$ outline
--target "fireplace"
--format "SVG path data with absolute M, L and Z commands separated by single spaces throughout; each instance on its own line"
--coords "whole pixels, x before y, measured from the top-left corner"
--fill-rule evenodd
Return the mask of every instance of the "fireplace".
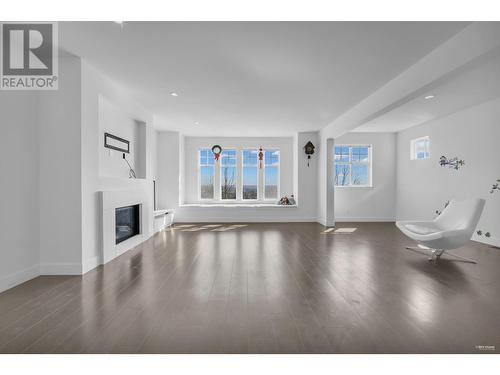
M 131 206 L 115 208 L 115 220 L 116 244 L 117 244 L 139 234 L 140 234 L 140 205 L 133 205 Z

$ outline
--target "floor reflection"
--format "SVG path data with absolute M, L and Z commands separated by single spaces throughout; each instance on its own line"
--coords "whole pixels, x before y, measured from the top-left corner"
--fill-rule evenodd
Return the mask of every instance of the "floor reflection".
M 442 352 L 447 351 L 472 352 L 475 345 L 495 345 L 499 328 L 497 296 L 500 292 L 499 253 L 477 244 L 464 248 L 460 252 L 480 251 L 482 262 L 475 266 L 445 259 L 431 264 L 425 258 L 404 250 L 407 240 L 393 225 L 386 223 L 358 223 L 326 232 L 353 235 L 321 235 L 326 227 L 311 223 L 267 223 L 263 224 L 182 224 L 157 234 L 142 244 L 103 266 L 82 276 L 81 281 L 67 281 L 71 286 L 54 293 L 46 305 L 32 305 L 30 309 L 18 306 L 26 312 L 19 320 L 33 315 L 33 331 L 26 330 L 26 337 L 38 337 L 28 343 L 30 350 L 41 352 L 67 351 L 72 352 L 189 353 L 197 352 L 220 353 L 276 352 L 283 353 L 354 353 Z M 12 332 L 17 329 L 16 320 L 12 320 Z

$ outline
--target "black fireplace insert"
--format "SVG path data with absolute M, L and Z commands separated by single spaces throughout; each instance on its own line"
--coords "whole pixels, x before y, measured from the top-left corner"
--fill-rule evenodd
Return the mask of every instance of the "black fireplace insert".
M 140 221 L 139 217 L 140 205 L 131 205 L 133 206 L 121 207 L 115 209 L 115 222 L 116 240 L 116 244 L 124 241 L 140 233 Z

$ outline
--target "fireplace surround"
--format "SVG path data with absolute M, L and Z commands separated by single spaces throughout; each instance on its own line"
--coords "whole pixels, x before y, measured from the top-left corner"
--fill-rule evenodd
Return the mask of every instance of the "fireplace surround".
M 153 233 L 152 220 L 153 218 L 152 203 L 149 184 L 142 189 L 113 190 L 101 191 L 102 225 L 102 248 L 101 263 L 104 264 L 138 245 L 149 238 Z

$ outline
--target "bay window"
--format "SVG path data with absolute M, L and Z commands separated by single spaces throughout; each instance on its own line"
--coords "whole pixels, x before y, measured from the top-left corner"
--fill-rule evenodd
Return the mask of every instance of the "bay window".
M 214 202 L 248 202 L 278 201 L 280 194 L 280 150 L 276 148 L 263 149 L 263 159 L 259 161 L 259 147 L 251 148 L 233 148 L 223 149 L 217 162 L 210 148 L 203 148 L 198 150 L 198 183 L 199 199 Z

